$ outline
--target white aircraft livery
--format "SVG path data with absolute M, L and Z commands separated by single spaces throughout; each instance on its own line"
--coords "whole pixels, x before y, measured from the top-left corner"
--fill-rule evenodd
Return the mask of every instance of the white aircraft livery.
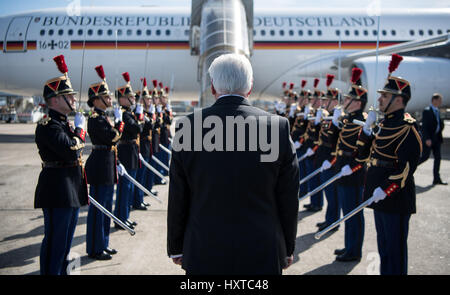
M 410 80 L 412 87 L 412 99 L 407 110 L 419 110 L 428 105 L 432 94 L 438 92 L 444 95 L 443 105 L 450 106 L 450 52 L 448 42 L 450 30 L 450 9 L 382 11 L 380 16 L 370 15 L 366 10 L 334 9 L 259 9 L 255 7 L 250 23 L 242 25 L 239 21 L 211 14 L 207 16 L 203 15 L 200 30 L 207 23 L 210 27 L 220 21 L 226 28 L 220 38 L 228 39 L 237 51 L 248 55 L 254 70 L 254 86 L 251 99 L 275 99 L 280 96 L 282 82 L 295 83 L 297 90 L 302 78 L 308 80 L 307 88 L 312 88 L 312 82 L 315 77 L 322 78 L 318 88 L 325 91 L 325 74 L 336 74 L 335 86 L 347 92 L 349 76 L 353 65 L 363 69 L 362 83 L 370 90 L 368 106 L 375 101 L 376 90 L 383 87 L 391 54 L 398 53 L 405 57 L 395 75 Z M 129 72 L 134 90 L 140 88 L 140 79 L 145 76 L 148 81 L 155 79 L 171 87 L 171 100 L 198 100 L 204 73 L 201 68 L 208 53 L 208 42 L 213 42 L 218 35 L 213 33 L 195 38 L 196 31 L 189 7 L 147 7 L 125 8 L 83 7 L 78 15 L 71 15 L 65 8 L 34 11 L 0 18 L 0 46 L 3 50 L 0 54 L 0 91 L 23 95 L 41 95 L 45 81 L 60 74 L 57 70 L 52 58 L 63 53 L 69 69 L 69 76 L 75 89 L 86 99 L 88 85 L 99 80 L 94 69 L 98 65 L 103 65 L 110 88 L 115 88 L 125 84 L 120 73 Z

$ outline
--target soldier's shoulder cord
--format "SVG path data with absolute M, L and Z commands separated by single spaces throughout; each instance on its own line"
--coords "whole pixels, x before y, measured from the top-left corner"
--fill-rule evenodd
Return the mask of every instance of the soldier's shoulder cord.
M 40 125 L 44 126 L 48 124 L 51 120 L 51 117 L 47 115 L 46 115 L 37 123 Z

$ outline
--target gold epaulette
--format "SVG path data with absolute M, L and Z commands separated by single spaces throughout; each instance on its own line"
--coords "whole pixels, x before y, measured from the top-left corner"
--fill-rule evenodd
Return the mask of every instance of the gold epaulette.
M 85 145 L 78 137 L 74 137 L 74 138 L 76 142 L 76 144 L 75 145 L 70 147 L 71 150 L 77 150 L 81 149 L 85 147 Z
M 414 124 L 416 121 L 410 114 L 405 112 L 404 115 L 404 121 L 405 121 L 409 124 Z
M 50 120 L 51 122 L 51 117 L 47 116 L 44 116 L 38 123 L 39 125 L 43 125 L 43 126 L 47 125 Z
M 93 112 L 90 116 L 90 118 L 96 118 L 100 115 L 96 112 Z
M 112 129 L 116 134 L 116 136 L 112 139 L 112 143 L 116 143 L 121 137 L 122 135 L 117 129 L 113 128 Z

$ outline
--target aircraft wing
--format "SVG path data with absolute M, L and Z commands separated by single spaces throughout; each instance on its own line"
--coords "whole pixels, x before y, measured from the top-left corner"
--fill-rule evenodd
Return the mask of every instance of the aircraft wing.
M 402 55 L 443 57 L 450 58 L 450 33 L 445 34 L 430 38 L 405 42 L 400 44 L 393 45 L 380 48 L 378 50 L 378 55 L 386 55 L 396 53 L 404 53 Z M 376 56 L 377 50 L 366 50 L 339 57 L 340 61 L 341 67 L 350 67 L 354 61 L 361 58 L 373 56 Z M 339 58 L 334 58 L 334 64 L 339 65 Z

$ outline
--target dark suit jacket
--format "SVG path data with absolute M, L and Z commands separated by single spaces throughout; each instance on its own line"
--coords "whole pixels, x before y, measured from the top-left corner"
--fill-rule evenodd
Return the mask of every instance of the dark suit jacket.
M 289 125 L 287 119 L 279 117 L 279 156 L 275 162 L 261 162 L 259 157 L 263 154 L 258 143 L 257 151 L 213 151 L 173 151 L 171 162 L 168 213 L 168 255 L 183 254 L 183 268 L 190 274 L 280 274 L 285 263 L 285 258 L 294 252 L 297 228 L 299 176 L 298 160 L 289 133 Z M 255 116 L 259 123 L 259 115 L 269 118 L 265 129 L 270 128 L 270 116 L 276 116 L 251 106 L 247 100 L 236 96 L 229 96 L 218 99 L 214 105 L 201 111 L 204 120 L 209 114 L 220 117 L 225 128 L 225 116 Z M 194 129 L 193 113 L 187 117 Z M 226 140 L 224 131 L 223 141 L 225 150 Z M 248 129 L 244 137 L 248 143 Z M 209 131 L 204 129 L 203 135 Z
M 437 126 L 437 119 L 434 113 L 434 112 L 430 106 L 429 106 L 424 109 L 424 110 L 422 114 L 422 140 L 424 144 L 426 140 L 431 139 L 433 143 L 442 143 L 443 139 L 442 132 L 444 128 L 444 124 L 443 120 L 439 117 L 440 125 L 440 129 L 438 133 L 435 133 Z

